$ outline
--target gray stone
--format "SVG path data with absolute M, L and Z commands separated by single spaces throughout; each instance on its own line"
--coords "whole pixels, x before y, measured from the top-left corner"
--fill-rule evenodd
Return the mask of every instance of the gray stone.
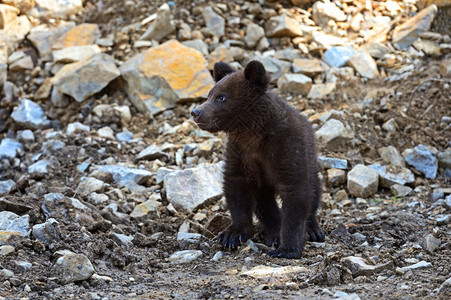
M 243 276 L 247 276 L 255 278 L 288 278 L 292 277 L 297 274 L 305 273 L 309 272 L 307 268 L 300 266 L 278 266 L 274 267 L 270 266 L 260 265 L 249 270 L 243 271 L 238 275 Z
M 417 14 L 413 17 L 409 19 L 405 22 L 397 26 L 393 31 L 392 37 L 392 41 L 395 47 L 399 49 L 405 49 L 411 46 L 420 36 L 420 35 L 429 30 L 432 23 L 438 10 L 436 5 L 433 4 L 422 10 Z
M 380 75 L 375 61 L 367 52 L 363 51 L 357 51 L 354 55 L 349 58 L 349 64 L 362 76 L 367 78 L 372 79 Z
M 349 257 L 345 257 L 342 261 L 345 266 L 351 271 L 353 276 L 355 277 L 363 275 L 366 276 L 370 276 L 374 274 L 382 271 L 391 267 L 392 263 L 372 265 L 367 264 L 366 262 L 363 258 L 354 256 L 350 256 Z
M 0 246 L 0 257 L 4 257 L 15 253 L 15 248 L 13 246 L 9 245 L 2 245 L 4 246 Z
M 429 234 L 425 236 L 421 243 L 422 248 L 426 251 L 430 253 L 433 253 L 441 244 L 441 240 L 436 238 L 431 234 Z
M 46 61 L 51 60 L 50 56 L 52 49 L 53 44 L 62 36 L 68 31 L 75 26 L 75 22 L 60 22 L 58 26 L 54 27 L 45 25 L 40 25 L 35 27 L 31 29 L 30 33 L 27 37 L 39 52 L 40 57 Z
M 321 156 L 318 157 L 318 162 L 321 168 L 324 169 L 330 169 L 334 168 L 335 169 L 339 169 L 346 170 L 348 167 L 348 162 L 346 159 L 332 158 Z
M 396 197 L 404 197 L 411 193 L 413 189 L 407 186 L 396 184 L 395 184 L 391 186 L 391 189 L 393 193 Z
M 111 139 L 111 140 L 115 139 L 114 135 L 114 131 L 108 125 L 97 130 L 97 132 L 98 136 L 107 139 Z
M 166 176 L 166 175 L 175 171 L 177 171 L 176 170 L 165 167 L 160 167 L 157 171 L 156 182 L 157 184 L 161 184 L 163 183 Z
M 198 250 L 183 250 L 174 253 L 169 257 L 169 261 L 173 264 L 182 264 L 189 263 L 203 256 L 202 251 Z
M 22 131 L 19 131 L 17 134 L 17 139 L 20 141 L 18 142 L 27 143 L 32 143 L 35 141 L 35 137 L 32 131 L 28 129 Z
M 7 269 L 4 269 L 0 270 L 0 281 L 1 281 L 7 280 L 13 277 L 14 275 L 15 274 L 11 271 Z
M 280 60 L 289 61 L 293 61 L 301 56 L 301 51 L 297 49 L 290 48 L 286 48 L 281 50 L 276 51 L 276 53 L 274 57 Z
M 337 85 L 337 84 L 333 82 L 331 83 L 327 83 L 313 84 L 307 96 L 310 99 L 325 99 L 329 98 L 330 95 L 335 92 Z
M 169 5 L 166 3 L 162 4 L 157 11 L 157 15 L 144 34 L 139 38 L 142 40 L 154 40 L 159 41 L 168 35 L 175 31 L 175 26 L 173 20 L 172 22 L 172 17 Z
M 354 133 L 350 127 L 347 123 L 343 124 L 342 122 L 335 119 L 330 119 L 314 134 L 320 144 L 327 148 L 332 149 L 330 148 L 335 148 L 342 145 L 347 141 L 354 138 Z
M 89 259 L 83 254 L 76 254 L 66 250 L 62 256 L 57 259 L 54 268 L 56 275 L 61 282 L 65 284 L 89 279 L 93 275 L 95 271 Z
M 327 172 L 327 177 L 328 181 L 331 186 L 338 186 L 342 184 L 346 181 L 346 173 L 344 170 L 336 169 L 328 169 Z
M 202 15 L 205 21 L 207 27 L 216 37 L 220 38 L 224 35 L 225 29 L 225 19 L 214 11 L 211 6 L 206 6 L 202 11 Z
M 120 245 L 122 245 L 126 247 L 126 248 L 130 248 L 133 247 L 133 241 L 132 243 L 133 237 L 134 236 L 128 236 L 124 234 L 114 233 L 112 233 L 111 236 L 114 241 Z
M 447 168 L 451 169 L 451 148 L 448 148 L 444 150 L 446 151 L 440 152 L 437 155 L 437 156 L 439 163 L 439 164 L 445 168 Z
M 97 53 L 101 53 L 101 48 L 96 45 L 84 45 L 80 46 L 72 46 L 64 48 L 60 50 L 54 50 L 52 53 L 54 63 L 70 63 L 86 59 Z
M 90 131 L 90 127 L 79 122 L 75 122 L 67 125 L 66 134 L 70 136 L 83 132 L 88 132 Z
M 67 145 L 63 142 L 58 140 L 51 140 L 43 143 L 41 149 L 45 155 L 49 155 L 53 154 L 62 149 Z
M 431 202 L 435 202 L 440 199 L 444 199 L 444 190 L 440 188 L 438 189 L 434 189 L 431 194 L 430 196 Z
M 164 185 L 166 189 L 167 197 L 168 201 L 173 204 L 176 208 L 182 208 L 191 211 L 209 203 L 209 202 L 217 200 L 221 198 L 223 193 L 222 188 L 222 173 L 223 163 L 222 162 L 215 164 L 206 164 L 193 168 L 172 172 L 166 175 L 164 179 Z
M 346 14 L 338 7 L 332 2 L 325 2 L 317 1 L 313 6 L 312 17 L 316 24 L 319 26 L 327 27 L 329 20 L 337 21 L 342 22 L 346 20 L 347 18 Z
M 49 218 L 45 223 L 37 224 L 33 226 L 32 230 L 32 234 L 34 238 L 38 240 L 47 245 L 60 241 L 60 229 L 58 221 L 52 218 Z
M 0 148 L 0 159 L 9 158 L 14 158 L 18 155 L 22 153 L 23 149 L 23 145 L 20 143 L 16 141 L 9 138 L 5 138 L 1 141 Z
M 23 99 L 20 104 L 20 105 L 16 107 L 11 115 L 12 119 L 17 123 L 23 127 L 34 128 L 32 129 L 46 128 L 50 126 L 50 122 L 45 114 L 43 110 L 39 105 L 32 101 L 28 99 Z
M 146 148 L 139 153 L 137 157 L 138 160 L 152 160 L 159 159 L 163 158 L 170 159 L 170 155 L 162 151 L 160 147 L 156 145 L 151 145 Z
M 19 216 L 13 212 L 7 211 L 2 211 L 0 214 L 0 246 L 6 243 L 10 236 L 15 235 L 24 237 L 28 237 L 30 229 L 29 220 L 29 215 L 25 215 Z
M 354 167 L 348 174 L 348 179 L 347 186 L 349 191 L 351 195 L 358 197 L 365 198 L 377 192 L 379 182 L 379 178 L 378 173 L 374 170 L 366 166 L 359 164 Z
M 388 188 L 395 184 L 403 185 L 413 183 L 415 179 L 414 174 L 408 169 L 403 167 L 392 165 L 385 166 L 376 163 L 368 166 L 368 167 L 373 169 L 380 175 L 379 181 L 381 186 Z
M 151 172 L 144 170 L 126 167 L 114 165 L 106 165 L 102 166 L 92 173 L 91 172 L 91 176 L 98 178 L 100 176 L 105 173 L 111 174 L 115 183 L 119 184 L 121 186 L 126 186 L 133 183 L 137 184 L 141 184 L 147 181 L 152 176 Z
M 323 58 L 324 60 L 329 66 L 338 68 L 344 66 L 355 53 L 356 51 L 351 47 L 339 46 L 335 46 L 337 47 L 332 47 L 327 50 L 324 54 Z
M 61 19 L 65 19 L 71 16 L 76 14 L 83 9 L 83 1 L 79 0 L 36 0 L 37 9 L 31 10 L 30 14 L 36 17 L 46 19 L 50 19 L 54 18 Z
M 10 179 L 6 180 L 4 180 L 0 181 L 0 195 L 6 194 L 10 192 L 15 186 L 16 185 L 14 181 Z
M 212 259 L 213 261 L 217 262 L 221 260 L 224 256 L 224 253 L 221 251 L 219 251 L 215 253 Z
M 290 71 L 291 67 L 291 63 L 286 61 L 280 60 L 273 57 L 266 56 L 255 54 L 249 58 L 249 61 L 253 60 L 257 60 L 261 62 L 264 66 L 266 71 L 271 74 L 273 79 L 277 79 L 278 78 L 282 75 Z
M 300 25 L 298 21 L 284 13 L 280 15 L 272 17 L 265 23 L 265 32 L 267 37 L 281 37 L 285 36 L 292 37 L 302 36 L 303 32 Z
M 390 118 L 389 120 L 384 123 L 383 122 L 382 128 L 387 131 L 390 132 L 395 132 L 397 128 L 398 127 L 395 119 L 394 118 Z
M 248 48 L 254 48 L 263 37 L 264 37 L 265 33 L 264 29 L 256 24 L 252 23 L 249 23 L 246 27 L 245 35 L 244 40 Z
M 203 40 L 200 39 L 197 39 L 193 40 L 183 41 L 182 44 L 186 46 L 194 49 L 198 51 L 204 55 L 204 56 L 208 56 L 209 53 L 208 46 Z
M 88 177 L 86 178 L 80 182 L 76 189 L 76 193 L 81 195 L 82 196 L 86 196 L 93 192 L 103 192 L 104 189 L 106 185 L 104 182 L 98 179 L 92 177 Z
M 440 67 L 440 74 L 444 77 L 451 77 L 451 59 L 445 59 L 441 62 Z M 450 47 L 451 49 L 451 44 Z
M 424 261 L 421 261 L 417 263 L 412 265 L 400 268 L 396 268 L 396 271 L 402 273 L 403 273 L 410 270 L 420 269 L 424 268 L 428 268 L 432 267 L 432 264 L 428 262 Z
M 375 59 L 378 59 L 391 52 L 389 48 L 383 44 L 379 43 L 371 43 L 371 44 L 364 46 L 363 49 Z
M 296 94 L 300 94 L 305 96 L 309 93 L 312 86 L 312 81 L 309 77 L 302 74 L 284 74 L 277 80 L 277 84 L 278 88 L 281 92 L 284 92 Z
M 44 160 L 40 160 L 33 164 L 28 167 L 28 172 L 32 178 L 36 179 L 40 179 L 46 176 L 49 172 L 49 167 L 53 166 L 53 162 L 52 161 L 47 159 L 42 159 Z
M 405 162 L 403 157 L 402 156 L 396 148 L 392 146 L 387 146 L 389 147 L 383 147 L 378 149 L 378 152 L 382 159 L 387 163 L 388 163 L 402 167 L 406 166 L 405 165 Z
M 438 163 L 437 159 L 429 148 L 421 144 L 412 149 L 408 149 L 402 153 L 407 163 L 412 166 L 418 171 L 424 174 L 426 178 L 433 179 L 435 178 L 437 173 L 438 167 Z
M 186 249 L 191 245 L 195 245 L 195 246 L 199 245 L 200 242 L 202 238 L 202 235 L 197 233 L 178 232 L 177 236 L 177 240 L 180 248 L 182 249 Z
M 128 142 L 132 140 L 133 138 L 133 133 L 126 129 L 121 132 L 117 134 L 116 135 L 116 139 L 121 142 Z
M 355 293 L 349 294 L 345 292 L 341 291 L 338 291 L 333 294 L 333 299 L 346 300 L 361 300 L 361 298 Z M 338 283 L 339 285 L 339 282 Z
M 102 90 L 105 87 L 114 79 L 120 75 L 120 72 L 117 68 L 113 60 L 109 55 L 102 53 L 98 53 L 86 59 L 74 63 L 68 64 L 61 68 L 54 76 L 52 82 L 58 88 L 60 92 L 72 96 L 76 101 L 80 102 Z

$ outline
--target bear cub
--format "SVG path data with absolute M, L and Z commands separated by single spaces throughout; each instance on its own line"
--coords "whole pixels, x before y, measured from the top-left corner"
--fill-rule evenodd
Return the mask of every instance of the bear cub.
M 305 240 L 320 242 L 325 240 L 325 235 L 317 221 L 316 212 L 320 204 L 322 188 L 318 175 L 317 156 L 313 129 L 307 120 L 296 110 L 268 89 L 269 77 L 263 65 L 257 61 L 250 61 L 243 71 L 236 71 L 227 64 L 220 62 L 215 64 L 213 73 L 216 84 L 209 93 L 207 101 L 191 112 L 194 120 L 201 129 L 211 132 L 224 131 L 227 135 L 223 190 L 232 219 L 231 225 L 217 237 L 225 247 L 234 249 L 252 236 L 252 217 L 254 212 L 263 226 L 266 238 L 266 246 L 276 245 L 276 249 L 267 254 L 272 257 L 291 258 L 299 258 L 302 253 Z M 282 199 L 282 209 L 277 206 L 276 195 Z

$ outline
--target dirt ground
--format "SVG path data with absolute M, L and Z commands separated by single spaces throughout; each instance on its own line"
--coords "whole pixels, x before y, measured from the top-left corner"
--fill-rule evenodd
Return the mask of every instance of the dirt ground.
M 342 199 L 345 186 L 336 187 L 324 186 L 324 202 L 319 214 L 319 220 L 326 234 L 326 243 L 307 243 L 301 259 L 293 260 L 267 258 L 262 234 L 257 227 L 252 241 L 256 243 L 260 252 L 256 252 L 246 245 L 235 251 L 221 248 L 214 238 L 206 238 L 197 246 L 192 247 L 203 252 L 203 257 L 189 264 L 173 265 L 167 259 L 172 253 L 181 250 L 177 241 L 177 233 L 182 223 L 188 221 L 191 225 L 190 231 L 204 234 L 208 219 L 217 214 L 228 214 L 221 201 L 189 214 L 171 212 L 168 208 L 163 189 L 153 181 L 146 185 L 163 196 L 163 205 L 160 209 L 160 217 L 140 222 L 116 223 L 114 227 L 116 232 L 134 236 L 132 248 L 116 243 L 109 230 L 88 231 L 74 223 L 61 223 L 62 240 L 50 249 L 35 241 L 19 239 L 11 241 L 16 250 L 12 256 L 0 257 L 0 268 L 10 269 L 21 281 L 17 287 L 0 287 L 0 296 L 9 299 L 27 298 L 32 299 L 169 299 L 330 299 L 338 291 L 347 292 L 349 300 L 354 292 L 362 299 L 450 299 L 451 287 L 439 289 L 451 275 L 451 224 L 438 222 L 436 216 L 450 214 L 449 209 L 430 201 L 430 193 L 435 188 L 450 188 L 450 178 L 444 177 L 444 169 L 440 169 L 436 179 L 430 180 L 416 174 L 415 192 L 404 198 L 395 197 L 389 189 L 381 189 L 363 204 L 354 198 Z M 425 57 L 408 78 L 392 81 L 388 77 L 365 81 L 358 78 L 339 81 L 336 92 L 327 100 L 309 100 L 305 98 L 281 95 L 301 111 L 313 110 L 318 113 L 334 109 L 347 111 L 340 119 L 348 122 L 358 138 L 352 149 L 321 150 L 321 155 L 340 158 L 362 160 L 367 164 L 379 161 L 378 148 L 391 145 L 401 152 L 418 144 L 432 146 L 442 151 L 451 145 L 450 125 L 441 122 L 443 116 L 449 116 L 451 105 L 451 80 L 437 78 L 440 60 Z M 75 138 L 61 138 L 67 145 L 61 152 L 55 154 L 61 165 L 48 177 L 38 180 L 28 179 L 16 192 L 2 197 L 18 206 L 22 205 L 34 224 L 46 221 L 41 208 L 44 195 L 51 192 L 59 192 L 72 197 L 82 176 L 75 168 L 80 162 L 75 154 L 82 148 L 93 159 L 92 164 L 99 164 L 110 157 L 119 162 L 132 162 L 139 150 L 127 143 L 119 150 L 116 144 L 104 139 L 88 142 L 89 134 Z M 161 136 L 158 129 L 166 122 L 174 127 L 191 118 L 192 103 L 178 105 L 173 114 L 165 113 L 153 117 L 139 113 L 131 105 L 132 119 L 127 128 L 132 132 L 139 133 L 145 143 L 150 144 L 201 142 L 205 139 L 191 135 Z M 97 122 L 89 119 L 93 106 L 102 103 L 120 103 L 125 99 L 123 94 L 111 88 L 95 96 L 96 100 L 82 105 L 73 103 L 65 112 L 57 111 L 49 105 L 41 103 L 45 111 L 59 117 L 63 126 L 84 116 L 84 123 L 96 129 L 107 125 L 119 132 L 124 126 L 115 115 Z M 63 285 L 56 279 L 53 268 L 55 262 L 54 251 L 66 249 L 87 255 L 93 264 L 97 274 L 108 277 Z M 113 1 L 104 1 L 105 8 L 101 13 L 96 10 L 98 1 L 85 1 L 85 6 L 89 8 L 79 21 L 99 23 L 103 34 L 112 33 L 139 19 L 140 9 L 128 15 L 120 12 L 125 9 Z M 260 265 L 271 266 L 303 266 L 307 271 L 291 275 L 259 279 L 239 274 Z M 360 256 L 376 265 L 384 263 L 383 269 L 354 277 L 343 263 L 343 257 Z M 440 245 L 432 252 L 425 251 L 422 245 L 428 233 L 440 240 Z M 381 129 L 382 125 L 391 118 L 395 119 L 398 127 L 395 132 L 389 133 Z M 12 167 L 2 173 L 5 178 L 19 178 L 23 169 Z M 401 268 L 422 261 L 430 262 L 430 267 L 406 271 Z M 222 142 L 207 160 L 221 157 L 224 135 L 219 133 Z M 165 1 L 150 1 L 139 8 L 146 11 L 157 7 Z M 26 260 L 32 263 L 31 270 L 25 270 L 15 264 L 14 260 Z M 43 139 L 39 139 L 25 151 L 30 153 L 42 146 Z M 128 213 L 127 202 L 132 200 L 126 198 L 120 201 L 123 213 Z M 218 261 L 211 260 L 217 251 L 224 251 L 224 257 Z M 190 5 L 192 1 L 175 1 L 176 5 Z M 194 216 L 202 212 L 206 217 L 200 221 Z M 145 167 L 153 168 L 152 162 L 141 162 Z M 28 293 L 23 290 L 25 284 L 31 289 Z

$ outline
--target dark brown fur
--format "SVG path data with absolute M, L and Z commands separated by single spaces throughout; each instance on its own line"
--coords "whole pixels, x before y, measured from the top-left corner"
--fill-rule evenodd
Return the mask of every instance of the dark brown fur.
M 210 132 L 225 131 L 228 136 L 225 153 L 224 192 L 232 218 L 232 225 L 218 236 L 223 245 L 230 248 L 235 248 L 252 236 L 252 214 L 254 211 L 265 229 L 267 246 L 278 245 L 277 249 L 268 253 L 271 257 L 299 258 L 303 250 L 306 234 L 309 241 L 324 241 L 324 233 L 317 222 L 316 213 L 321 199 L 321 184 L 317 174 L 317 155 L 313 130 L 308 121 L 297 111 L 272 92 L 267 90 L 269 78 L 262 64 L 252 60 L 243 71 L 235 71 L 225 63 L 218 63 L 213 67 L 216 84 L 209 94 L 207 101 L 192 112 L 195 121 L 199 127 Z M 282 198 L 282 210 L 278 208 L 275 200 L 276 194 Z

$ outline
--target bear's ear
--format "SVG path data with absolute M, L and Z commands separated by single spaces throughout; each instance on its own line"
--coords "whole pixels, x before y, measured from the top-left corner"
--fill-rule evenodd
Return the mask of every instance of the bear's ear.
M 244 71 L 245 78 L 253 84 L 253 86 L 257 88 L 262 90 L 266 90 L 269 83 L 269 77 L 266 73 L 265 69 L 262 63 L 258 61 L 255 60 L 248 63 L 245 68 Z
M 213 73 L 215 82 L 217 82 L 227 75 L 236 71 L 227 64 L 223 62 L 219 62 L 214 64 L 214 68 Z

